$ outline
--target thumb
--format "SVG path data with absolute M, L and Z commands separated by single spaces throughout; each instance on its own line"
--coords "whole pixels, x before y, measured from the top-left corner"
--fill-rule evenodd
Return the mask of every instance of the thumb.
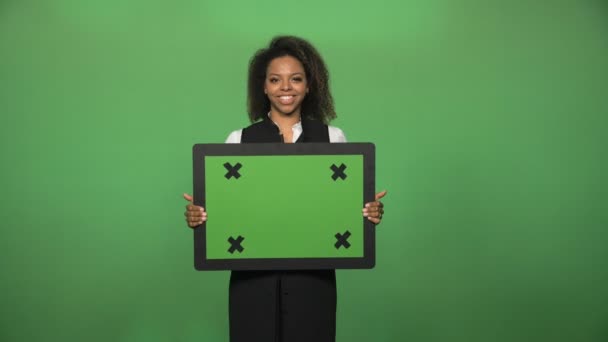
M 387 194 L 387 190 L 383 190 L 383 191 L 375 195 L 375 199 L 376 201 L 382 198 Z
M 184 199 L 185 199 L 190 202 L 194 201 L 193 200 L 193 197 L 191 195 L 184 193 L 183 195 Z

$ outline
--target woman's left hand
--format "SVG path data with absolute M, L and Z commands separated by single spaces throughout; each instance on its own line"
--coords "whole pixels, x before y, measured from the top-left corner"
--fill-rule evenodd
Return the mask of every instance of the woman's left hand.
M 363 216 L 368 218 L 368 220 L 378 225 L 381 221 L 384 213 L 383 204 L 380 200 L 382 198 L 387 194 L 386 190 L 383 191 L 375 195 L 375 201 L 366 203 L 364 208 L 362 208 Z

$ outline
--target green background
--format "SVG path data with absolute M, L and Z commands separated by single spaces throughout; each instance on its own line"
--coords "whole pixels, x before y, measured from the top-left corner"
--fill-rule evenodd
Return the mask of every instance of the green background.
M 608 5 L 602 0 L 565 1 L 431 0 L 352 2 L 308 1 L 304 2 L 140 1 L 1 0 L 0 5 L 0 134 L 1 142 L 0 341 L 227 341 L 228 272 L 195 272 L 192 263 L 192 232 L 185 226 L 183 192 L 192 192 L 192 144 L 223 142 L 230 131 L 247 125 L 244 94 L 248 58 L 275 34 L 296 34 L 310 39 L 322 53 L 329 67 L 339 120 L 333 123 L 344 130 L 349 141 L 376 143 L 378 190 L 387 189 L 385 218 L 377 233 L 377 262 L 374 270 L 338 271 L 338 341 L 608 341 L 608 162 L 606 157 L 608 117 Z M 272 213 L 271 205 L 260 209 L 260 216 Z M 308 215 L 323 217 L 323 207 Z
M 206 258 L 211 259 L 289 258 L 324 258 L 363 257 L 363 238 L 364 218 L 361 211 L 365 203 L 363 197 L 363 155 L 351 155 L 241 156 L 205 156 L 205 189 L 206 209 L 211 217 L 206 223 Z M 230 237 L 236 238 L 240 235 L 246 239 L 242 242 L 243 252 L 227 253 L 231 244 L 226 240 Z M 351 245 L 348 249 L 343 247 L 335 249 L 336 233 L 344 234 L 348 230 L 352 235 L 347 239 Z M 223 165 L 227 162 L 233 165 L 240 163 L 239 178 L 226 179 L 227 170 Z M 330 166 L 345 164 L 345 179 L 332 179 L 333 172 Z M 325 208 L 327 213 L 311 215 L 307 213 L 318 212 L 320 208 Z M 272 209 L 265 214 L 259 212 L 272 203 Z

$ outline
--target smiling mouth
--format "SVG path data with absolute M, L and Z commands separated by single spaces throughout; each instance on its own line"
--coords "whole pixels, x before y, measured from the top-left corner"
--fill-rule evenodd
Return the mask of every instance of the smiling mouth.
M 287 96 L 279 96 L 279 102 L 286 105 L 291 104 L 294 102 L 295 97 L 294 95 L 291 95 Z

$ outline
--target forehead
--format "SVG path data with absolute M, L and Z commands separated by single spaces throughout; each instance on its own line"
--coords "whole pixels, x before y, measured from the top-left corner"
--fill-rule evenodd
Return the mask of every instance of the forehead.
M 297 58 L 290 56 L 283 56 L 272 59 L 270 62 L 267 69 L 267 73 L 282 74 L 304 73 L 304 69 L 302 64 Z

